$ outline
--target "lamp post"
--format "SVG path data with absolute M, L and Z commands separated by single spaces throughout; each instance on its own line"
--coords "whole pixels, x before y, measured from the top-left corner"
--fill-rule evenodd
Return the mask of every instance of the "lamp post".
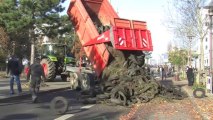
M 188 35 L 187 37 L 189 40 L 189 51 L 188 55 L 189 53 L 188 62 L 189 66 L 191 66 L 191 61 L 192 57 L 191 52 L 192 42 L 192 38 L 195 36 L 191 35 Z

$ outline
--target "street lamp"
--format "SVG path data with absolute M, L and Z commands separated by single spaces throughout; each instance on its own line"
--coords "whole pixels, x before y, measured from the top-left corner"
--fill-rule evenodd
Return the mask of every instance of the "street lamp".
M 189 40 L 189 45 L 190 43 L 189 48 L 189 54 L 188 52 L 189 56 L 188 61 L 189 66 L 191 66 L 191 59 L 192 57 L 191 52 L 192 42 L 192 38 L 195 36 L 191 35 L 188 35 L 187 37 Z

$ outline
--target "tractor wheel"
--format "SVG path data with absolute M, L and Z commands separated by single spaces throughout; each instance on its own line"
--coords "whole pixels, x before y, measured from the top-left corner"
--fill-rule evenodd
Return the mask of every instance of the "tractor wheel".
M 193 92 L 193 96 L 196 98 L 203 98 L 207 95 L 205 95 L 205 90 L 202 88 L 196 88 Z M 199 95 L 199 93 L 200 93 L 200 94 Z
M 46 79 L 46 81 L 52 81 L 56 76 L 56 70 L 54 62 L 51 61 L 47 58 L 45 58 L 41 60 L 41 64 L 43 67 Z

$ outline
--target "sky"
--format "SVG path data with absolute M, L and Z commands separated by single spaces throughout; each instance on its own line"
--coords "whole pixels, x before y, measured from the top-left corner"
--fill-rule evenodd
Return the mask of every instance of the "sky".
M 172 40 L 172 36 L 169 34 L 171 34 L 163 25 L 164 20 L 165 22 L 165 12 L 168 0 L 109 0 L 114 9 L 118 14 L 120 18 L 123 18 L 133 20 L 146 21 L 147 23 L 148 28 L 151 32 L 152 39 L 153 43 L 153 52 L 152 57 L 154 58 L 158 58 L 160 54 L 166 53 L 167 49 L 167 46 L 170 40 Z M 64 6 L 67 7 L 69 6 L 69 1 L 71 0 L 67 0 Z

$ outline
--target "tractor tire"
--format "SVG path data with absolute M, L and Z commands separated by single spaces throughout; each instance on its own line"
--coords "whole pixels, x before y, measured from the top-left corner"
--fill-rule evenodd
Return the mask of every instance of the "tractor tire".
M 43 67 L 46 79 L 46 81 L 53 81 L 56 76 L 56 68 L 54 62 L 51 61 L 47 58 L 45 58 L 40 61 L 42 62 L 40 62 Z
M 51 99 L 50 107 L 53 112 L 58 115 L 61 115 L 65 113 L 66 112 L 67 112 L 69 105 L 67 99 L 61 96 L 59 96 L 55 97 L 52 101 Z
M 204 89 L 202 88 L 196 88 L 193 92 L 193 96 L 196 98 L 203 98 L 207 95 L 204 94 L 206 94 Z M 196 92 L 201 92 L 201 95 L 197 95 L 199 94 Z

